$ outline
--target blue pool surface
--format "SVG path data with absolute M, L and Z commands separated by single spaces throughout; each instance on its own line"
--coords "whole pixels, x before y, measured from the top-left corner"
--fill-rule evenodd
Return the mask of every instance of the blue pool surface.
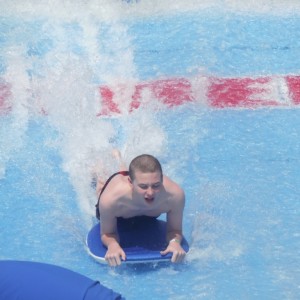
M 91 96 L 87 80 L 99 84 L 112 79 L 135 77 L 142 81 L 164 77 L 193 76 L 198 72 L 216 76 L 247 76 L 295 74 L 299 71 L 299 41 L 300 17 L 296 14 L 289 16 L 254 14 L 244 15 L 207 10 L 165 15 L 110 22 L 97 20 L 88 25 L 97 32 L 91 38 L 84 30 L 85 23 L 80 20 L 64 21 L 49 17 L 16 19 L 0 16 L 0 73 L 2 78 L 19 79 L 18 101 L 27 105 L 16 106 L 10 114 L 0 116 L 0 166 L 3 175 L 0 179 L 0 259 L 28 260 L 56 264 L 97 280 L 129 299 L 298 299 L 300 291 L 300 232 L 299 227 L 300 195 L 300 121 L 298 108 L 230 109 L 218 110 L 195 103 L 157 111 L 150 107 L 129 115 L 93 119 L 85 110 L 91 101 L 76 111 L 76 93 L 72 94 L 74 85 L 83 87 L 83 95 Z M 95 200 L 85 177 L 83 160 L 91 157 L 97 140 L 112 147 L 117 145 L 129 156 L 138 151 L 154 150 L 161 161 L 165 172 L 181 184 L 186 193 L 186 206 L 184 214 L 184 233 L 192 247 L 185 263 L 181 265 L 170 264 L 125 266 L 115 269 L 97 263 L 86 253 L 85 236 L 96 219 L 84 207 L 91 207 Z M 47 115 L 36 114 L 29 99 L 36 97 L 39 85 L 45 89 L 45 105 L 51 113 Z M 101 55 L 97 58 L 92 56 L 91 46 L 96 44 Z M 27 93 L 28 84 L 31 90 Z
M 177 294 L 190 295 L 199 294 L 199 298 L 231 299 L 236 298 L 254 299 L 258 297 L 273 299 L 278 298 L 296 299 L 299 271 L 295 263 L 299 259 L 296 254 L 299 247 L 298 225 L 299 211 L 298 192 L 299 149 L 298 134 L 300 125 L 297 110 L 223 111 L 207 111 L 193 123 L 195 130 L 206 131 L 205 136 L 191 147 L 187 147 L 189 138 L 183 125 L 174 122 L 179 116 L 189 118 L 190 110 L 184 110 L 164 114 L 162 125 L 170 135 L 170 150 L 179 160 L 183 150 L 188 158 L 184 163 L 179 176 L 183 181 L 187 196 L 184 225 L 187 238 L 192 242 L 191 258 L 182 266 L 152 266 L 122 267 L 112 275 L 108 268 L 94 262 L 87 254 L 84 248 L 84 238 L 86 230 L 81 222 L 82 217 L 74 199 L 76 195 L 68 181 L 68 177 L 60 168 L 61 159 L 55 151 L 43 146 L 43 142 L 52 131 L 42 120 L 30 123 L 24 142 L 24 146 L 16 152 L 13 160 L 8 164 L 6 178 L 1 181 L 1 200 L 3 204 L 1 211 L 1 258 L 9 258 L 42 261 L 62 265 L 95 278 L 132 299 L 136 299 L 141 295 L 147 298 L 148 289 L 140 286 L 146 279 L 152 291 L 151 297 L 171 296 Z M 153 279 L 160 275 L 173 288 L 166 291 Z M 128 291 L 126 287 L 129 282 L 132 288 Z M 191 278 L 187 284 L 182 284 L 187 278 Z

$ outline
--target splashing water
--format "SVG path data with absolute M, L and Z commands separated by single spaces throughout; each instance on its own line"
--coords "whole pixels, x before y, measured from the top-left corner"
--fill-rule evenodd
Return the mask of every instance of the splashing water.
M 13 118 L 11 126 L 15 133 L 8 135 L 13 137 L 13 148 L 21 147 L 22 136 L 26 131 L 28 120 L 40 113 L 46 114 L 49 122 L 59 133 L 55 143 L 61 153 L 63 161 L 63 169 L 68 173 L 77 193 L 80 205 L 85 212 L 91 212 L 90 207 L 86 199 L 94 199 L 94 192 L 90 187 L 91 175 L 99 160 L 106 163 L 103 167 L 105 176 L 116 169 L 117 167 L 110 153 L 114 147 L 124 148 L 124 159 L 128 162 L 135 154 L 143 152 L 153 152 L 159 155 L 164 133 L 156 124 L 156 119 L 149 114 L 137 116 L 132 123 L 127 116 L 119 127 L 123 128 L 124 134 L 128 136 L 127 141 L 117 141 L 118 128 L 114 125 L 114 121 L 97 117 L 97 113 L 101 108 L 98 91 L 99 82 L 114 83 L 130 79 L 134 85 L 136 74 L 130 42 L 125 26 L 118 22 L 112 11 L 110 17 L 115 20 L 110 24 L 100 25 L 96 15 L 92 16 L 89 10 L 78 19 L 77 13 L 82 3 L 76 3 L 74 15 L 70 17 L 68 12 L 60 16 L 58 12 L 53 14 L 43 11 L 43 6 L 32 9 L 32 3 L 22 4 L 15 2 L 11 8 L 7 7 L 7 12 L 12 11 L 16 12 L 25 10 L 27 18 L 40 17 L 43 13 L 47 13 L 47 19 L 41 22 L 30 21 L 27 34 L 28 42 L 31 47 L 30 51 L 23 47 L 15 48 L 14 41 L 21 33 L 21 28 L 5 36 L 6 40 L 11 40 L 12 46 L 8 45 L 4 51 L 6 55 L 5 65 L 6 69 L 4 80 L 12 85 L 12 94 Z M 125 96 L 131 92 L 127 91 L 119 100 L 121 111 L 128 112 L 129 99 Z M 11 151 L 6 143 L 1 170 L 4 177 L 5 169 L 5 162 L 9 157 Z M 145 140 L 141 136 L 150 129 L 152 134 Z M 105 16 L 106 9 L 97 3 L 97 6 Z M 112 9 L 117 3 L 110 5 L 106 3 L 107 9 Z M 66 3 L 62 5 L 57 4 L 64 10 Z M 39 31 L 33 36 L 33 30 Z M 157 142 L 153 140 L 157 135 Z M 40 16 L 35 15 L 38 11 Z
M 0 116 L 0 183 L 8 181 L 1 211 L 1 232 L 0 258 L 16 258 L 47 261 L 61 264 L 90 276 L 117 290 L 121 289 L 128 299 L 150 298 L 179 299 L 188 296 L 201 299 L 248 298 L 249 293 L 264 299 L 280 295 L 284 298 L 296 299 L 298 289 L 299 269 L 291 267 L 298 244 L 297 213 L 299 209 L 296 202 L 298 191 L 297 174 L 299 147 L 297 143 L 299 118 L 296 111 L 213 110 L 205 106 L 208 83 L 205 76 L 224 74 L 238 76 L 269 74 L 276 69 L 281 74 L 298 68 L 297 61 L 286 57 L 298 57 L 297 47 L 288 43 L 295 38 L 294 33 L 286 37 L 284 27 L 290 30 L 297 25 L 300 8 L 298 1 L 241 1 L 235 0 L 189 1 L 120 1 L 116 0 L 64 1 L 32 1 L 0 1 L 0 52 L 0 81 L 10 86 L 10 95 L 6 98 L 8 111 Z M 182 266 L 122 268 L 118 271 L 107 271 L 90 261 L 84 249 L 85 234 L 93 221 L 95 192 L 91 185 L 92 176 L 107 177 L 119 167 L 111 153 L 114 148 L 119 148 L 127 165 L 134 156 L 143 152 L 152 153 L 162 161 L 165 172 L 185 187 L 187 201 L 185 213 L 185 233 L 191 244 L 191 251 L 186 264 Z M 149 82 L 174 76 L 190 77 L 193 101 L 171 108 L 162 103 Z M 114 101 L 119 111 L 116 115 L 100 113 L 106 109 L 105 96 L 100 96 L 99 86 L 114 86 Z M 139 109 L 133 109 L 133 101 L 138 89 Z M 284 19 L 284 24 L 289 26 L 283 26 L 275 20 L 278 16 Z M 242 34 L 236 32 L 236 23 L 243 28 Z M 253 24 L 264 25 L 265 32 L 257 28 Z M 158 285 L 156 280 L 164 280 L 164 285 Z M 275 30 L 283 30 L 281 35 Z

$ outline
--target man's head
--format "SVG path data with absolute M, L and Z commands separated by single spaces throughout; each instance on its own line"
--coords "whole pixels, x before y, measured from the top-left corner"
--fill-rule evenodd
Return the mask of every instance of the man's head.
M 162 187 L 163 178 L 162 169 L 160 164 L 158 160 L 152 156 L 147 154 L 144 154 L 139 156 L 132 160 L 129 167 L 129 181 L 133 188 L 133 191 L 137 198 L 142 198 L 149 204 L 153 203 L 157 194 L 161 191 Z
M 143 173 L 152 173 L 159 172 L 161 175 L 161 179 L 163 175 L 162 170 L 162 168 L 160 162 L 154 157 L 151 155 L 147 154 L 143 154 L 139 156 L 138 156 L 132 160 L 129 166 L 129 176 L 132 181 L 134 181 L 136 174 L 137 171 Z

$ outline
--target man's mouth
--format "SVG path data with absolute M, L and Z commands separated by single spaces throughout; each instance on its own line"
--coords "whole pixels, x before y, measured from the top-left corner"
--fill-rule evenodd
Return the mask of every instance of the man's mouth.
M 145 197 L 145 201 L 150 204 L 151 203 L 154 201 L 154 197 L 149 198 L 151 197 Z

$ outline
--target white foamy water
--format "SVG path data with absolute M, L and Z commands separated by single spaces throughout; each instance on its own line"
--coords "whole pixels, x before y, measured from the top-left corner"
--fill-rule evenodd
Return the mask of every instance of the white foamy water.
M 89 6 L 88 11 L 82 8 L 83 2 L 71 6 L 82 16 L 72 28 L 66 28 L 65 22 L 76 17 L 69 9 L 71 2 L 40 3 L 33 1 L 29 3 L 22 3 L 17 1 L 8 6 L 0 3 L 1 11 L 7 18 L 12 12 L 10 22 L 16 22 L 16 26 L 12 25 L 12 30 L 4 33 L 5 44 L 1 51 L 5 60 L 6 69 L 2 79 L 11 85 L 12 95 L 9 100 L 12 106 L 12 112 L 2 138 L 6 139 L 1 152 L 1 176 L 5 177 L 5 166 L 7 161 L 12 158 L 14 151 L 21 147 L 23 137 L 27 129 L 28 121 L 42 114 L 46 114 L 49 122 L 58 131 L 58 137 L 54 144 L 61 154 L 63 161 L 63 168 L 69 175 L 77 194 L 81 209 L 85 212 L 94 213 L 88 201 L 95 202 L 95 193 L 90 185 L 93 174 L 102 170 L 95 170 L 100 161 L 104 170 L 102 176 L 106 176 L 117 169 L 116 164 L 110 154 L 113 148 L 111 141 L 116 139 L 116 133 L 111 121 L 98 118 L 97 113 L 101 108 L 98 86 L 99 82 L 113 82 L 135 77 L 135 69 L 130 48 L 130 40 L 126 33 L 126 26 L 116 23 L 109 27 L 109 35 L 113 37 L 104 43 L 106 48 L 113 49 L 109 55 L 99 49 L 99 23 L 81 12 L 94 13 L 93 6 Z M 22 21 L 37 23 L 41 16 L 48 17 L 42 23 L 42 38 L 46 45 L 49 40 L 53 48 L 44 55 L 29 55 L 27 45 L 35 44 L 37 40 L 34 34 L 34 25 L 27 24 L 22 27 Z M 79 27 L 80 36 L 75 46 L 81 53 L 75 53 L 69 48 L 73 46 L 73 38 L 68 35 Z M 40 48 L 32 48 L 32 51 L 43 51 L 44 46 L 40 44 Z M 12 143 L 7 140 L 6 134 L 9 130 Z M 15 46 L 21 38 L 24 46 Z M 110 15 L 113 19 L 113 13 L 105 11 L 104 15 Z M 98 3 L 98 8 L 105 9 Z M 127 108 L 124 102 L 123 107 Z
M 26 132 L 29 115 L 31 94 L 29 90 L 30 86 L 29 79 L 26 71 L 27 65 L 27 61 L 24 55 L 24 47 L 12 46 L 7 49 L 6 58 L 8 66 L 4 77 L 2 77 L 5 82 L 9 82 L 11 87 L 11 92 L 14 96 L 9 99 L 13 104 L 14 108 L 10 115 L 0 129 L 1 144 L 0 147 L 0 179 L 5 177 L 5 166 L 7 161 L 12 158 L 13 153 L 22 146 L 23 134 Z

